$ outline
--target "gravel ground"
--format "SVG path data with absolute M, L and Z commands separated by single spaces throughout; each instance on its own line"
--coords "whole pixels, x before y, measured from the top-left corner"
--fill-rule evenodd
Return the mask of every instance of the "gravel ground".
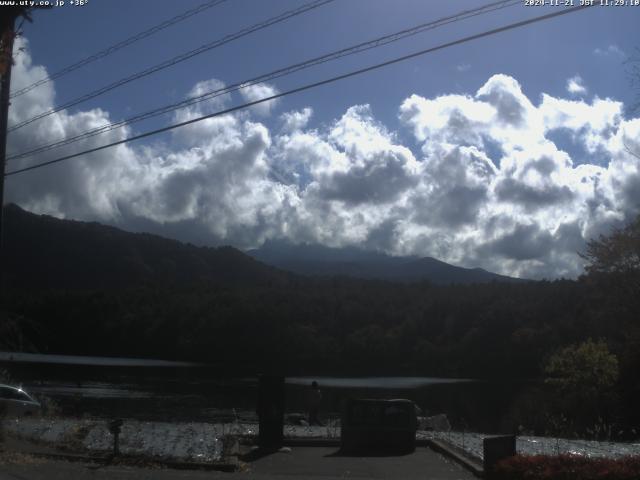
M 200 423 L 181 423 L 143 422 L 130 420 L 123 424 L 120 436 L 120 451 L 124 454 L 158 457 L 169 460 L 192 461 L 207 463 L 220 460 L 223 447 L 222 438 L 229 429 L 224 426 Z M 53 419 L 26 418 L 4 421 L 5 431 L 18 437 L 44 443 L 75 452 L 84 452 L 95 453 L 112 451 L 113 437 L 109 431 L 106 422 L 100 420 L 59 418 Z
M 251 423 L 229 423 L 223 424 L 148 422 L 127 420 L 122 427 L 120 438 L 120 451 L 125 454 L 150 456 L 170 460 L 204 462 L 215 462 L 221 459 L 223 451 L 223 439 L 228 436 L 255 436 L 258 432 L 258 425 Z M 7 432 L 18 437 L 64 448 L 76 452 L 111 452 L 113 439 L 104 420 L 61 418 L 22 418 L 3 421 L 3 427 Z M 518 452 L 528 454 L 550 454 L 569 453 L 597 457 L 615 458 L 630 455 L 640 455 L 640 443 L 619 443 L 560 439 L 544 437 L 520 436 L 516 439 Z M 482 459 L 482 441 L 487 435 L 479 433 L 459 432 L 437 432 L 417 431 L 417 439 L 437 439 L 445 441 L 465 451 L 472 457 Z M 332 420 L 325 426 L 303 426 L 285 425 L 284 432 L 286 438 L 340 438 L 340 429 L 338 421 Z
M 602 457 L 617 458 L 632 455 L 640 455 L 640 443 L 621 443 L 563 439 L 546 437 L 518 436 L 516 442 L 516 448 L 519 453 L 532 455 L 537 454 L 555 455 L 567 453 L 592 457 Z M 482 440 L 489 435 L 479 433 L 461 432 L 418 432 L 416 437 L 425 439 L 434 438 L 448 442 L 463 450 L 473 457 L 483 460 L 483 449 Z
M 121 428 L 119 448 L 123 454 L 152 456 L 169 460 L 192 461 L 205 463 L 219 461 L 223 452 L 223 439 L 228 436 L 255 436 L 258 432 L 258 425 L 253 423 L 226 423 L 222 424 L 149 422 L 133 420 L 126 420 Z M 113 437 L 109 431 L 106 421 L 99 419 L 49 418 L 20 418 L 3 421 L 3 427 L 5 431 L 18 437 L 50 445 L 76 452 L 110 452 L 113 447 Z M 337 422 L 331 421 L 325 426 L 300 426 L 286 425 L 284 429 L 285 438 L 340 438 L 340 430 Z

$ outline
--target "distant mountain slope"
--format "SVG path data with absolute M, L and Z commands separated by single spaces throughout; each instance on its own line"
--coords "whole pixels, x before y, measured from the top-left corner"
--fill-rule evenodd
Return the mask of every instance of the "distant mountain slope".
M 505 282 L 518 282 L 524 280 L 492 273 L 480 268 L 471 269 L 454 266 L 430 257 L 420 258 L 415 256 L 407 257 L 393 257 L 381 253 L 365 251 L 352 247 L 338 249 L 315 245 L 293 245 L 288 242 L 267 242 L 260 248 L 246 252 L 252 257 L 264 263 L 299 274 L 310 275 L 341 275 L 369 279 L 379 279 L 402 282 L 414 282 L 426 280 L 436 284 L 457 284 L 486 283 L 494 281 Z
M 37 215 L 26 211 L 15 205 L 6 205 L 4 211 L 5 229 L 3 263 L 5 270 L 5 281 L 7 286 L 34 288 L 115 288 L 150 283 L 181 284 L 199 282 L 262 284 L 284 281 L 290 274 L 262 264 L 233 247 L 208 248 L 191 245 L 153 235 L 141 233 L 132 233 L 97 223 L 63 220 L 44 215 Z

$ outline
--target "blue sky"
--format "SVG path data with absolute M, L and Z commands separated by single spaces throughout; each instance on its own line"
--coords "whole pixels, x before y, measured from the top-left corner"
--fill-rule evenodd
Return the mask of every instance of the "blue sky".
M 534 100 L 543 92 L 555 95 L 564 94 L 566 79 L 578 73 L 599 97 L 612 97 L 627 104 L 634 100 L 622 60 L 640 44 L 637 26 L 640 19 L 640 7 L 596 7 L 588 10 L 438 52 L 334 85 L 287 99 L 287 107 L 298 108 L 313 104 L 317 121 L 331 121 L 353 104 L 370 103 L 383 122 L 394 121 L 399 103 L 410 93 L 428 96 L 475 91 L 494 73 L 505 73 L 519 79 L 526 94 Z M 166 100 L 180 100 L 199 79 L 214 78 L 231 83 L 353 44 L 488 3 L 484 1 L 445 2 L 417 0 L 348 0 L 338 1 L 209 52 L 87 104 L 107 109 L 116 116 L 126 116 L 129 111 L 151 108 Z M 203 0 L 163 1 L 90 0 L 88 6 L 66 7 L 35 13 L 35 24 L 26 24 L 24 31 L 30 43 L 34 62 L 55 71 L 129 36 L 201 4 Z M 297 0 L 231 0 L 183 22 L 67 77 L 55 85 L 59 100 L 63 101 L 119 78 L 303 4 Z M 504 10 L 457 23 L 401 41 L 397 44 L 308 71 L 277 83 L 281 90 L 324 76 L 329 76 L 525 18 L 551 12 L 560 7 L 526 7 L 518 5 Z M 612 45 L 617 46 L 623 54 L 593 55 L 596 49 L 606 49 Z
M 133 230 L 147 230 L 202 244 L 231 244 L 248 249 L 270 239 L 372 248 L 395 254 L 429 255 L 464 266 L 482 266 L 501 273 L 538 277 L 577 276 L 582 267 L 575 253 L 589 238 L 637 215 L 639 160 L 620 146 L 639 143 L 640 122 L 629 108 L 639 97 L 631 88 L 627 61 L 640 46 L 640 7 L 597 7 L 451 48 L 284 99 L 267 109 L 253 110 L 106 152 L 92 163 L 88 159 L 8 179 L 8 198 L 30 209 L 63 217 L 98 220 Z M 441 2 L 418 0 L 339 0 L 201 55 L 16 132 L 10 140 L 10 151 L 17 154 L 28 145 L 44 143 L 186 97 L 199 82 L 235 83 L 299 61 L 487 3 L 474 1 Z M 12 120 L 18 121 L 196 47 L 303 4 L 297 0 L 230 0 L 15 100 Z M 35 12 L 33 24 L 24 24 L 25 43 L 14 71 L 14 87 L 27 84 L 203 2 L 90 0 L 88 4 Z M 563 7 L 527 7 L 523 4 L 442 27 L 390 45 L 276 80 L 262 92 L 281 91 L 523 19 L 555 11 Z M 128 131 L 111 134 L 111 140 L 247 100 L 237 93 L 219 102 L 137 125 Z M 517 107 L 519 125 L 500 124 L 500 112 Z M 100 145 L 101 138 L 83 147 Z M 27 162 L 53 158 L 45 155 Z

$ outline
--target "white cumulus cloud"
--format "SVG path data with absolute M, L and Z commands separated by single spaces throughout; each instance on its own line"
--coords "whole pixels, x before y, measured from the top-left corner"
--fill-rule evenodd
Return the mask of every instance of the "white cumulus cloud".
M 612 57 L 625 58 L 625 53 L 621 48 L 615 44 L 611 44 L 605 47 L 599 47 L 595 49 L 593 53 L 597 56 L 604 57 Z
M 588 238 L 603 233 L 640 213 L 640 159 L 628 151 L 640 151 L 640 118 L 626 118 L 622 103 L 595 96 L 592 101 L 543 95 L 538 102 L 528 98 L 515 78 L 497 73 L 472 92 L 428 97 L 411 94 L 399 105 L 400 128 L 412 134 L 419 147 L 404 145 L 399 134 L 381 123 L 370 105 L 353 105 L 322 127 L 310 128 L 311 107 L 287 112 L 276 118 L 266 118 L 273 104 L 240 114 L 215 117 L 178 130 L 166 138 L 142 144 L 126 144 L 46 168 L 7 178 L 7 198 L 29 209 L 64 217 L 98 220 L 133 230 L 151 231 L 198 243 L 229 243 L 242 248 L 256 247 L 269 238 L 338 246 L 357 245 L 401 255 L 431 256 L 464 266 L 479 266 L 501 273 L 535 278 L 579 275 L 583 266 L 578 254 Z M 63 111 L 10 134 L 9 155 L 110 122 L 109 111 L 93 109 L 71 113 Z M 14 99 L 10 122 L 17 123 L 55 105 L 54 82 Z M 127 137 L 130 132 L 125 128 L 32 158 L 9 162 L 8 170 Z M 44 68 L 32 64 L 27 49 L 16 61 L 14 86 L 18 89 L 46 75 Z M 224 96 L 176 112 L 170 121 L 191 119 L 229 104 L 231 96 Z M 278 91 L 275 86 L 261 85 L 242 90 L 244 101 L 268 97 Z M 197 82 L 187 96 L 225 87 L 218 79 Z M 555 134 L 567 135 L 575 148 L 566 151 L 555 143 Z
M 274 86 L 266 83 L 259 83 L 261 84 L 247 85 L 243 86 L 240 91 L 241 95 L 247 103 L 254 102 L 271 97 L 279 93 L 278 89 Z M 269 115 L 278 102 L 278 99 L 274 99 L 256 105 L 252 107 L 252 110 L 260 115 L 265 116 Z
M 575 76 L 568 79 L 566 84 L 566 88 L 569 93 L 575 95 L 583 95 L 587 93 L 587 88 L 583 84 L 583 79 L 579 75 L 575 75 Z

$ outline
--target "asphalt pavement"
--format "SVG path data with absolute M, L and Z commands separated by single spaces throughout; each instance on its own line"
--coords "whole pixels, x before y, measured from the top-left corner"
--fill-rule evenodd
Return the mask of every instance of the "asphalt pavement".
M 328 480 L 349 478 L 366 479 L 398 479 L 467 480 L 476 478 L 472 474 L 456 463 L 426 447 L 418 447 L 414 453 L 398 456 L 341 456 L 336 447 L 294 447 L 288 452 L 277 452 L 264 455 L 260 454 L 245 456 L 240 471 L 233 473 L 209 471 L 178 470 L 163 468 L 144 468 L 114 465 L 107 466 L 77 462 L 56 461 L 38 458 L 13 459 L 10 463 L 0 464 L 0 480 L 70 480 L 74 479 L 109 480 L 138 480 L 219 479 L 234 479 L 238 478 L 271 480 L 299 478 Z

